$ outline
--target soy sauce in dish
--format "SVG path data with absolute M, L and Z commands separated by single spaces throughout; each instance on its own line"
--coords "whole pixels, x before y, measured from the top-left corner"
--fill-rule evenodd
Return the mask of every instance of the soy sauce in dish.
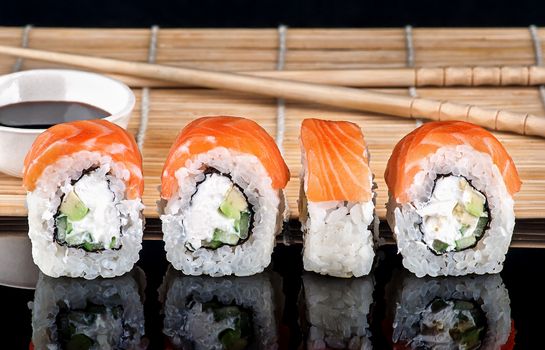
M 0 126 L 31 129 L 45 129 L 57 124 L 71 121 L 80 120 L 100 119 L 111 115 L 110 113 L 91 105 L 79 102 L 65 101 L 30 101 L 0 106 Z

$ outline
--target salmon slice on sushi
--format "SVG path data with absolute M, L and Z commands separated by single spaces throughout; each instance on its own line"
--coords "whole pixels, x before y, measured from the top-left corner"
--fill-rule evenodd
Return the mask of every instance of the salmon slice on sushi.
M 330 121 L 315 119 L 305 119 L 302 124 L 301 131 L 302 163 L 301 186 L 299 205 L 300 219 L 304 233 L 303 263 L 306 270 L 328 275 L 340 277 L 364 276 L 370 272 L 374 260 L 373 233 L 379 222 L 375 215 L 373 175 L 369 166 L 369 157 L 366 144 L 361 130 L 356 124 L 343 121 Z
M 120 127 L 105 120 L 91 120 L 58 124 L 48 129 L 37 138 L 26 157 L 23 182 L 27 192 L 29 233 L 32 243 L 32 253 L 35 262 L 43 273 L 52 277 L 66 276 L 92 279 L 99 276 L 106 277 L 118 276 L 131 270 L 138 258 L 141 247 L 143 228 L 142 203 L 141 198 L 143 190 L 142 159 L 133 137 Z
M 399 252 L 403 255 L 403 265 L 418 276 L 456 275 L 494 273 L 501 271 L 511 239 L 515 221 L 513 195 L 520 190 L 521 183 L 515 164 L 503 146 L 492 134 L 480 127 L 466 122 L 449 121 L 427 123 L 404 137 L 396 146 L 388 163 L 385 176 L 389 191 L 389 202 L 387 206 L 387 217 L 397 242 Z
M 167 258 L 175 268 L 191 275 L 207 274 L 212 276 L 235 275 L 251 275 L 262 271 L 270 263 L 276 235 L 280 232 L 287 215 L 287 208 L 284 192 L 289 176 L 289 171 L 273 139 L 255 122 L 244 117 L 202 117 L 190 123 L 182 130 L 171 149 L 163 169 L 160 207 Z

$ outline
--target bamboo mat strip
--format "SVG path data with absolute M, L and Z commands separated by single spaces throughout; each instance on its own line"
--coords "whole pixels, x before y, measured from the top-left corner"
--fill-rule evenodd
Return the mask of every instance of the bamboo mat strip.
M 149 90 L 148 123 L 143 151 L 146 186 L 144 196 L 147 218 L 156 218 L 155 202 L 158 198 L 159 175 L 168 150 L 178 131 L 190 121 L 202 115 L 239 115 L 253 118 L 274 137 L 279 137 L 278 108 L 275 99 L 251 96 L 246 94 L 191 88 L 164 88 L 154 86 Z M 299 69 L 326 69 L 406 67 L 408 56 L 405 29 L 294 29 L 290 28 L 285 37 L 284 71 Z M 156 63 L 226 70 L 276 70 L 279 60 L 279 29 L 161 29 L 157 34 Z M 413 28 L 412 33 L 414 67 L 438 67 L 448 65 L 535 65 L 535 53 L 528 29 L 435 29 Z M 298 134 L 301 120 L 308 117 L 355 121 L 363 128 L 371 155 L 371 162 L 379 187 L 377 206 L 379 215 L 383 218 L 386 189 L 382 175 L 388 158 L 395 143 L 416 126 L 414 121 L 302 103 L 290 102 L 284 109 L 285 132 L 283 138 L 284 154 L 293 176 L 288 186 L 288 196 L 293 218 L 297 217 L 298 176 L 300 168 Z M 151 30 L 147 29 L 87 29 L 33 28 L 28 37 L 28 47 L 148 62 Z M 502 133 L 495 133 L 513 157 L 524 182 L 522 190 L 517 196 L 516 212 L 518 219 L 545 218 L 545 140 Z M 502 108 L 541 115 L 545 113 L 536 87 L 449 87 L 445 88 L 418 88 L 418 96 Z M 25 216 L 24 192 L 20 186 L 20 180 L 0 174 L 0 216 Z M 0 44 L 20 46 L 24 28 L 0 28 Z M 137 103 L 128 129 L 135 135 L 142 126 L 142 89 L 136 87 Z M 15 63 L 14 58 L 0 56 L 0 73 L 9 73 Z M 50 67 L 54 65 L 24 59 L 22 69 Z M 403 94 L 408 90 L 391 88 L 375 90 Z M 127 77 L 120 78 L 141 88 L 143 82 Z M 538 28 L 539 45 L 542 49 L 545 31 Z

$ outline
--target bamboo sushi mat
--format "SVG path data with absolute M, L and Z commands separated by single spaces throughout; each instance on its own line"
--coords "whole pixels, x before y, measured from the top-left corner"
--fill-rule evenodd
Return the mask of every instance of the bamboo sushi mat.
M 26 27 L 22 28 L 0 28 L 0 44 L 138 61 L 150 61 L 168 65 L 230 71 L 383 68 L 405 67 L 413 57 L 415 66 L 433 67 L 455 65 L 536 65 L 536 53 L 529 29 L 414 29 L 408 45 L 407 29 L 190 29 L 77 29 Z M 417 126 L 417 121 L 289 101 L 283 104 L 273 99 L 244 94 L 188 87 L 173 88 L 167 84 L 151 83 L 133 78 L 116 76 L 133 87 L 138 100 L 129 127 L 134 135 L 148 121 L 143 144 L 146 216 L 155 219 L 161 169 L 169 148 L 179 130 L 194 118 L 205 115 L 238 115 L 254 119 L 274 137 L 282 139 L 278 133 L 284 131 L 281 145 L 291 172 L 288 195 L 292 218 L 297 218 L 298 175 L 300 168 L 298 137 L 300 122 L 307 117 L 354 121 L 362 127 L 371 152 L 371 163 L 378 185 L 377 209 L 380 217 L 384 217 L 387 192 L 383 177 L 385 165 L 396 142 Z M 522 191 L 516 196 L 516 214 L 519 219 L 545 219 L 545 139 L 495 132 L 514 159 L 523 181 Z M 498 107 L 545 116 L 544 103 L 537 87 L 518 87 L 452 88 L 418 88 L 415 93 L 421 97 Z M 24 193 L 20 179 L 0 174 L 0 217 L 25 216 Z M 0 55 L 0 73 L 39 68 L 60 67 L 56 65 L 30 60 L 20 60 Z M 376 89 L 401 95 L 410 93 L 406 88 Z M 545 29 L 537 31 L 540 49 L 545 41 Z

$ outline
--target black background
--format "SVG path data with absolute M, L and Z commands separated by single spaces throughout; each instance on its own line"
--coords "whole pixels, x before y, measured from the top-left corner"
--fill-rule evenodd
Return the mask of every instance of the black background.
M 111 0 L 74 0 L 70 1 L 24 0 L 2 0 L 0 8 L 0 25 L 18 26 L 28 24 L 39 26 L 121 27 L 145 27 L 155 24 L 166 27 L 272 27 L 283 24 L 295 27 L 393 27 L 409 24 L 416 26 L 456 27 L 463 26 L 526 26 L 530 24 L 545 25 L 545 1 L 531 0 L 508 1 L 502 0 L 493 1 L 487 0 L 444 1 L 374 0 L 370 1 L 344 0 L 329 1 L 325 0 L 224 0 L 149 0 L 145 1 Z
M 545 27 L 545 1 L 413 1 L 301 0 L 297 1 L 281 0 L 238 0 L 232 1 L 210 0 L 182 0 L 176 1 L 160 0 L 138 1 L 93 0 L 49 1 L 44 0 L 10 1 L 2 0 L 0 4 L 0 26 L 19 26 L 30 24 L 37 26 L 97 27 L 146 27 L 155 24 L 165 27 L 274 27 L 282 23 L 292 27 L 399 27 L 410 24 L 416 27 L 522 27 L 533 24 Z M 541 285 L 542 269 L 545 264 L 545 250 L 514 249 L 509 252 L 502 276 L 510 294 L 512 305 L 512 315 L 516 322 L 517 333 L 517 349 L 531 349 L 540 343 L 545 307 Z M 33 292 L 0 287 L 1 339 L 0 348 L 21 349 L 27 348 L 30 335 L 30 313 L 27 304 L 33 297 Z M 161 244 L 149 242 L 139 263 L 147 272 L 148 282 L 146 309 L 147 334 L 152 341 L 152 348 L 161 348 L 161 321 L 156 293 L 166 267 Z M 276 261 L 284 262 L 278 268 L 285 279 L 287 292 L 292 302 L 297 298 L 300 279 L 299 252 L 287 252 L 288 248 L 276 247 Z M 388 271 L 395 266 L 399 267 L 399 257 L 395 257 L 393 247 L 388 250 L 389 259 L 382 271 Z M 296 304 L 286 309 L 286 321 L 296 323 Z M 390 273 L 380 272 L 376 275 L 379 284 L 387 282 Z M 381 288 L 377 287 L 375 298 L 381 300 Z

